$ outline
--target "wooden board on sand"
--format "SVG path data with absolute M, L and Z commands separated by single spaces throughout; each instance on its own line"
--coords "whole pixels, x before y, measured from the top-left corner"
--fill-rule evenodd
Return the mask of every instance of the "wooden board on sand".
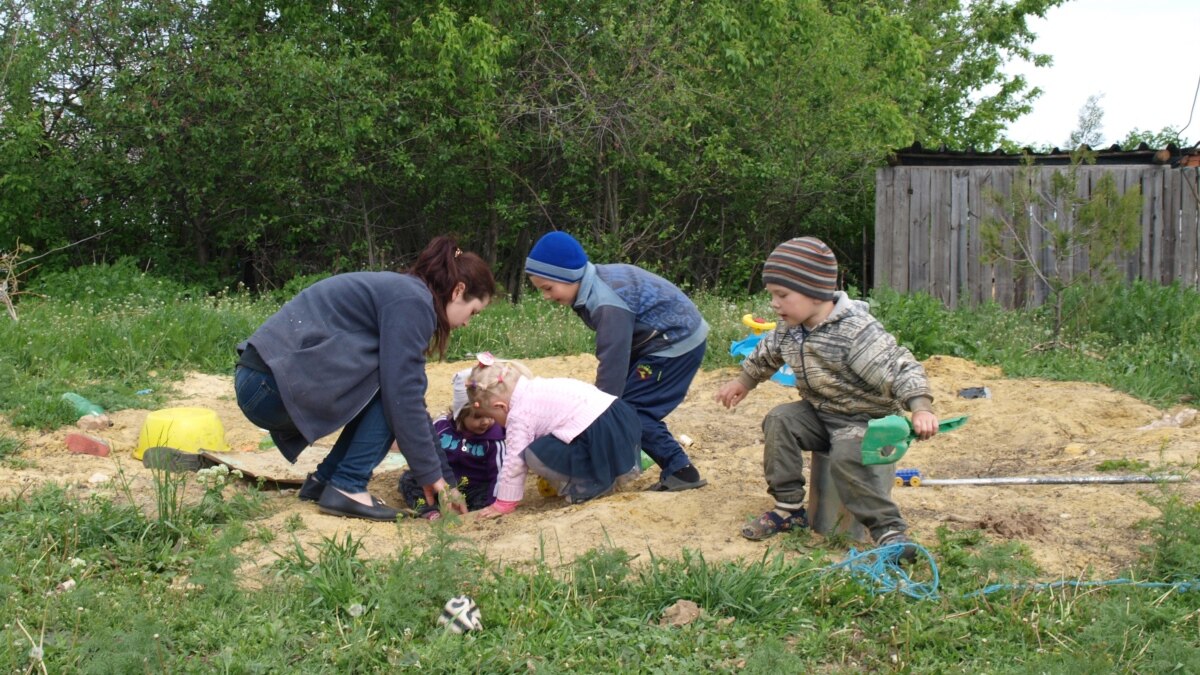
M 211 462 L 225 465 L 232 469 L 240 470 L 245 477 L 254 480 L 260 479 L 284 485 L 301 485 L 305 479 L 330 452 L 330 448 L 322 448 L 313 446 L 302 453 L 295 464 L 290 463 L 274 448 L 262 451 L 246 452 L 219 452 L 203 451 L 200 456 Z M 375 470 L 376 472 L 401 471 L 408 465 L 402 455 L 397 452 L 390 452 Z

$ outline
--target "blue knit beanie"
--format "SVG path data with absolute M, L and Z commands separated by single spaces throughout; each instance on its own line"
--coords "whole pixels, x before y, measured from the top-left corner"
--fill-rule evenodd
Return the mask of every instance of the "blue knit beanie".
M 587 256 L 579 242 L 567 233 L 555 231 L 546 234 L 537 241 L 526 259 L 525 268 L 526 274 L 533 275 L 560 282 L 573 283 L 582 280 L 588 261 Z

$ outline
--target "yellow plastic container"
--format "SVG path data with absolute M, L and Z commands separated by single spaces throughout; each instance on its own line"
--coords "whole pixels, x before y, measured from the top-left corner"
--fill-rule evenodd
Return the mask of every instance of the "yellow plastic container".
M 557 490 L 543 477 L 537 477 L 537 488 L 540 495 L 545 498 L 550 498 L 558 496 Z
M 133 458 L 141 460 L 146 449 L 151 447 L 164 446 L 190 453 L 198 453 L 202 450 L 220 452 L 228 451 L 223 425 L 214 410 L 200 407 L 182 407 L 157 410 L 148 414 L 141 430 L 137 446 L 133 452 Z

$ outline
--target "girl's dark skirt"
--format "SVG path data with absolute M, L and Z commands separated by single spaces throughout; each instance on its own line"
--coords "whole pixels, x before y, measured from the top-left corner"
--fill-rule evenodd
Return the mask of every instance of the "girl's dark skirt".
M 570 443 L 565 443 L 553 435 L 538 438 L 526 449 L 524 457 L 530 470 L 542 477 L 562 496 L 572 503 L 578 503 L 604 495 L 640 475 L 640 452 L 641 426 L 635 410 L 625 402 L 618 399 L 586 429 Z

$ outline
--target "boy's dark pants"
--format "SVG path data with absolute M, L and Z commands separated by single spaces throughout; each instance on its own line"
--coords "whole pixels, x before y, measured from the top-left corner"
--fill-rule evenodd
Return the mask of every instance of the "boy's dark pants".
M 636 410 L 642 428 L 641 447 L 661 468 L 664 477 L 690 464 L 690 459 L 662 420 L 683 402 L 693 379 L 700 367 L 706 350 L 706 342 L 689 352 L 675 357 L 645 356 L 632 363 L 624 391 L 620 398 Z
M 805 497 L 804 461 L 802 451 L 827 452 L 830 457 L 831 474 L 845 507 L 871 534 L 875 540 L 890 530 L 907 531 L 907 525 L 890 496 L 893 476 L 876 471 L 862 463 L 861 446 L 868 418 L 853 418 L 818 412 L 808 401 L 798 401 L 777 406 L 768 413 L 762 422 L 765 437 L 764 472 L 770 494 L 780 503 L 803 504 Z

